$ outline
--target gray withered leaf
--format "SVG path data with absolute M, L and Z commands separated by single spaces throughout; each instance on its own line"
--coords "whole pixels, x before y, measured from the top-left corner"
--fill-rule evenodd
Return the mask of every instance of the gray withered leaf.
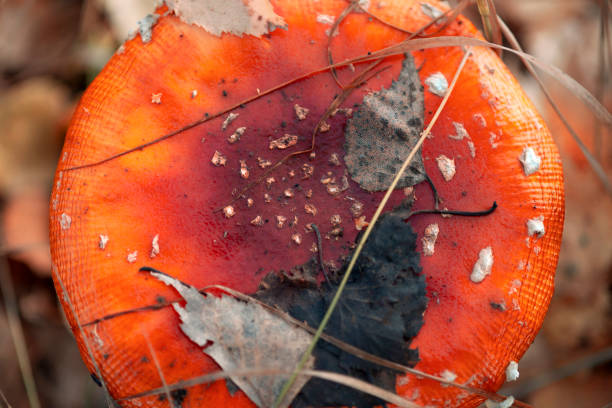
M 411 55 L 406 53 L 399 77 L 392 82 L 391 87 L 366 95 L 353 116 L 347 123 L 345 134 L 345 163 L 353 180 L 367 191 L 379 191 L 386 190 L 417 141 L 423 129 L 424 119 L 424 99 L 423 88 Z M 425 180 L 425 171 L 420 148 L 410 165 L 404 173 L 397 187 L 402 188 L 415 185 Z
M 303 329 L 292 325 L 255 302 L 246 302 L 227 295 L 217 296 L 201 294 L 197 289 L 161 272 L 150 270 L 151 275 L 168 285 L 174 287 L 186 302 L 185 308 L 175 303 L 173 307 L 181 319 L 181 329 L 191 340 L 200 346 L 208 345 L 203 351 L 211 357 L 223 370 L 230 371 L 239 369 L 260 368 L 279 369 L 283 371 L 291 370 L 296 366 L 312 339 L 312 335 Z M 235 375 L 230 379 L 259 407 L 272 407 L 288 377 L 280 375 L 242 377 Z M 286 407 L 310 378 L 299 376 L 281 406 Z M 311 368 L 315 365 L 312 356 L 305 368 Z

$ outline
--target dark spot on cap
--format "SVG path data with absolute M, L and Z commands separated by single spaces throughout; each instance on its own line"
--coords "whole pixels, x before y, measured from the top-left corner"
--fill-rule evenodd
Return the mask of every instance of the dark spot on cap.
M 170 392 L 170 393 L 172 400 L 172 404 L 174 408 L 182 408 L 182 404 L 184 401 L 187 395 L 187 390 L 185 389 L 179 389 L 175 390 Z
M 504 301 L 499 302 L 495 302 L 491 301 L 490 304 L 491 307 L 496 310 L 501 311 L 506 311 L 506 306 Z

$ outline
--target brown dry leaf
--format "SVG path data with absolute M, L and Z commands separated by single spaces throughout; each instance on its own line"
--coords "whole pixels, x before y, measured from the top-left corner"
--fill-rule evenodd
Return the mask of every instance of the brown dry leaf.
M 344 159 L 352 178 L 366 191 L 381 191 L 387 189 L 401 165 L 418 139 L 423 128 L 424 120 L 424 95 L 413 59 L 410 55 L 406 55 L 400 75 L 389 88 L 366 96 L 362 105 L 348 122 L 346 130 L 346 155 Z M 398 184 L 398 188 L 412 186 L 425 180 L 425 172 L 420 149 L 411 165 L 404 173 Z
M 218 297 L 212 295 L 204 296 L 195 288 L 165 274 L 151 271 L 152 275 L 166 284 L 175 288 L 186 301 L 185 307 L 172 304 L 182 321 L 181 329 L 191 340 L 200 346 L 206 346 L 203 351 L 210 356 L 226 371 L 251 368 L 269 368 L 283 370 L 296 366 L 312 340 L 312 335 L 302 328 L 296 327 L 254 302 L 247 302 L 225 295 Z M 288 376 L 257 376 L 249 377 L 233 375 L 231 379 L 258 407 L 269 407 L 273 406 Z M 308 381 L 310 377 L 301 376 L 293 385 L 280 407 L 286 407 Z M 311 357 L 305 368 L 314 368 L 314 358 Z

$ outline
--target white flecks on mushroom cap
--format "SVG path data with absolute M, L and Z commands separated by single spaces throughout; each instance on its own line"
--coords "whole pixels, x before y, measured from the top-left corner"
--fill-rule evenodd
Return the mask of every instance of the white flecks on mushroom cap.
M 159 234 L 156 234 L 152 240 L 152 248 L 150 253 L 150 257 L 153 258 L 160 254 L 159 239 Z
M 535 235 L 538 238 L 544 236 L 545 232 L 545 227 L 543 221 L 544 219 L 543 215 L 535 218 L 528 220 L 526 224 L 527 226 L 528 235 L 531 236 Z
M 105 249 L 108 242 L 109 242 L 109 238 L 108 235 L 101 234 L 99 237 L 98 247 L 103 250 Z
M 457 374 L 447 369 L 445 369 L 440 375 L 440 377 L 446 381 L 451 382 L 452 382 L 457 378 Z
M 462 123 L 457 122 L 453 122 L 453 125 L 455 129 L 455 134 L 449 134 L 449 138 L 457 140 L 461 140 L 465 138 L 470 138 L 469 134 Z
M 218 151 L 215 151 L 211 160 L 211 163 L 216 166 L 225 166 L 227 162 L 227 159 L 225 155 Z
M 429 87 L 429 91 L 437 96 L 444 97 L 448 89 L 448 82 L 445 76 L 441 72 L 436 72 L 431 75 L 424 80 L 425 84 Z
M 506 381 L 510 382 L 511 381 L 515 381 L 519 378 L 518 363 L 515 361 L 510 361 L 506 369 Z
M 523 151 L 519 157 L 519 161 L 521 162 L 525 176 L 528 176 L 538 171 L 540 167 L 541 163 L 541 159 L 536 153 L 533 148 L 529 147 L 525 147 Z
M 508 363 L 508 367 L 506 367 L 506 381 L 515 381 L 517 380 L 519 376 L 518 368 L 518 364 L 516 361 L 512 361 Z
M 483 281 L 487 275 L 489 275 L 491 272 L 494 259 L 492 249 L 490 246 L 480 250 L 478 259 L 474 266 L 470 276 L 470 280 L 475 283 L 479 283 Z
M 230 112 L 228 115 L 225 119 L 222 124 L 222 130 L 224 130 L 240 115 L 237 113 Z
M 235 130 L 233 134 L 229 136 L 227 140 L 231 144 L 238 142 L 241 138 L 245 132 L 247 128 L 245 127 L 240 127 Z
M 142 19 L 138 21 L 138 32 L 140 33 L 141 39 L 143 43 L 147 43 L 151 40 L 152 36 L 152 29 L 154 25 L 157 21 L 160 15 L 154 14 L 149 14 Z
M 283 150 L 290 147 L 295 145 L 298 141 L 298 136 L 296 135 L 285 134 L 285 135 L 277 139 L 270 141 L 269 146 L 270 150 L 276 149 Z
M 229 33 L 239 36 L 246 35 L 261 36 L 270 32 L 278 27 L 287 29 L 287 25 L 282 17 L 276 14 L 269 0 L 253 0 L 246 2 L 242 0 L 165 0 L 166 4 L 181 20 L 201 27 L 213 35 L 219 36 L 223 33 Z
M 439 17 L 443 14 L 442 11 L 435 7 L 429 4 L 425 3 L 421 3 L 421 9 L 424 14 L 433 19 L 435 19 Z
M 61 228 L 64 230 L 68 230 L 70 228 L 71 224 L 72 221 L 70 216 L 68 214 L 64 213 L 62 213 L 59 220 Z
M 127 259 L 127 262 L 132 263 L 136 262 L 138 254 L 138 251 L 132 251 L 134 252 L 129 252 L 126 259 Z
M 451 159 L 444 155 L 441 155 L 436 158 L 437 165 L 445 181 L 451 181 L 454 176 L 456 172 L 455 162 L 454 159 Z
M 495 149 L 499 146 L 499 141 L 498 143 L 499 138 L 500 137 L 496 134 L 492 132 L 489 132 L 489 141 L 492 148 Z
M 151 96 L 151 102 L 154 104 L 161 104 L 163 94 L 161 93 L 153 93 Z
M 316 17 L 316 21 L 319 23 L 331 25 L 334 23 L 335 19 L 335 17 L 330 15 L 322 14 L 318 14 Z
M 235 214 L 235 210 L 233 206 L 231 205 L 229 205 L 223 208 L 223 213 L 226 218 L 230 218 L 234 216 Z
M 424 234 L 422 238 L 423 254 L 426 256 L 432 256 L 435 251 L 435 245 L 439 232 L 439 228 L 438 224 L 429 224 L 425 229 Z
M 485 405 L 488 408 L 509 408 L 513 406 L 515 400 L 513 396 L 510 396 L 504 400 L 500 402 L 493 401 L 491 400 L 486 400 Z

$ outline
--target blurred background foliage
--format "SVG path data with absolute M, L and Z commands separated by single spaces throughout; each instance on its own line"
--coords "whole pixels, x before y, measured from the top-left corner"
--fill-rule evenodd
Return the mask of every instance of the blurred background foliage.
M 105 407 L 101 391 L 90 378 L 58 306 L 50 275 L 51 264 L 48 243 L 48 202 L 56 164 L 71 114 L 82 93 L 140 19 L 153 10 L 156 0 L 0 0 L 0 259 L 0 267 L 11 280 L 41 403 L 45 407 Z M 612 200 L 595 177 L 588 164 L 518 59 L 506 53 L 504 57 L 548 122 L 562 153 L 566 181 L 567 203 L 565 232 L 556 280 L 556 291 L 543 330 L 520 363 L 520 380 L 504 390 L 539 408 L 601 407 L 612 402 Z M 496 2 L 497 11 L 514 32 L 526 51 L 543 61 L 561 68 L 585 86 L 610 110 L 612 106 L 610 22 L 610 0 L 516 0 Z M 609 128 L 599 125 L 590 111 L 566 90 L 550 79 L 545 81 L 569 121 L 612 178 L 612 142 Z M 0 391 L 13 408 L 29 406 L 3 305 L 0 314 Z M 478 25 L 480 20 L 475 5 L 468 10 L 468 16 Z M 2 286 L 4 299 L 9 288 Z

